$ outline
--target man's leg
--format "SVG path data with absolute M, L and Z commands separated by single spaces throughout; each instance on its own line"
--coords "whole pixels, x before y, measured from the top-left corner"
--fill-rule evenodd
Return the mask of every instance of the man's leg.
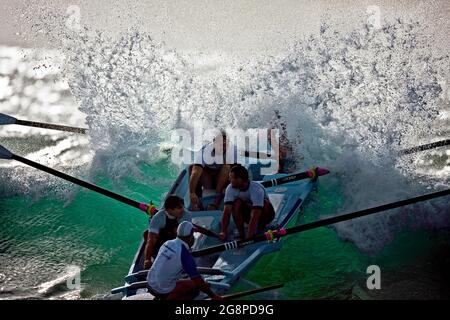
M 202 173 L 199 178 L 195 187 L 195 192 L 199 198 L 202 197 L 202 177 L 204 174 L 204 170 L 202 170 Z M 190 180 L 192 175 L 192 170 L 194 166 L 192 164 L 189 168 L 189 174 Z
M 275 217 L 275 211 L 272 205 L 268 199 L 264 199 L 264 204 L 261 215 L 258 225 L 258 229 L 257 232 L 260 233 L 264 231 L 265 226 L 271 222 Z
M 244 221 L 248 223 L 249 219 L 246 214 L 248 210 L 247 209 L 246 204 L 239 198 L 234 201 L 232 213 L 234 222 L 241 238 L 242 239 L 246 238 L 245 237 Z
M 204 168 L 200 181 L 202 182 L 203 190 L 214 190 L 215 186 L 215 176 L 217 173 L 213 170 L 207 167 Z
M 224 189 L 225 189 L 229 182 L 230 165 L 224 164 L 221 168 L 218 174 L 217 179 L 217 183 L 215 187 L 216 193 L 222 193 Z
M 172 292 L 168 295 L 167 300 L 192 300 L 196 298 L 199 294 L 200 292 L 199 290 L 193 281 L 189 279 L 182 279 L 184 280 L 179 280 L 176 282 L 176 286 Z

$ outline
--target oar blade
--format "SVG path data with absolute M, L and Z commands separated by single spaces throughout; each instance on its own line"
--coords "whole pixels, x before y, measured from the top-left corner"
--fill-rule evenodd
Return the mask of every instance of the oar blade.
M 13 154 L 8 150 L 2 146 L 0 144 L 0 159 L 2 159 L 11 160 L 13 156 Z
M 15 124 L 17 120 L 17 119 L 8 115 L 1 113 L 0 114 L 0 125 L 4 125 Z
M 317 169 L 317 173 L 320 177 L 321 176 L 325 175 L 331 172 L 328 169 L 320 167 L 315 168 Z

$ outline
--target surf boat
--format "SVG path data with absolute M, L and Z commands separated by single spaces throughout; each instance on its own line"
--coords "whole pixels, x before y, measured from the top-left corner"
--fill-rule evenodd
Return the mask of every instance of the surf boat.
M 262 256 L 281 249 L 283 243 L 280 238 L 252 244 L 241 248 L 237 248 L 237 241 L 232 241 L 225 244 L 217 238 L 196 233 L 196 239 L 192 249 L 199 271 L 214 291 L 221 295 L 226 294 L 257 262 Z M 299 217 L 302 207 L 308 199 L 312 192 L 318 188 L 318 176 L 328 174 L 328 170 L 321 168 L 315 168 L 302 172 L 291 174 L 283 174 L 261 175 L 261 165 L 252 164 L 247 166 L 252 181 L 258 181 L 265 186 L 269 198 L 275 210 L 275 218 L 265 229 L 270 230 L 279 230 L 284 228 Z M 139 247 L 129 270 L 129 274 L 125 278 L 125 285 L 111 290 L 112 294 L 122 293 L 125 299 L 129 300 L 154 299 L 148 291 L 146 282 L 147 270 L 143 270 L 145 244 L 144 240 Z M 219 233 L 223 207 L 223 202 L 218 210 L 192 212 L 192 219 L 193 223 L 214 232 Z M 185 199 L 185 203 L 189 203 L 189 196 L 188 189 L 189 179 L 188 168 L 184 168 L 180 173 L 170 190 L 169 194 L 175 194 Z M 196 257 L 195 252 L 219 245 L 226 245 L 225 251 Z M 216 195 L 210 195 L 201 198 L 202 203 L 205 208 L 214 201 Z M 229 231 L 236 230 L 231 218 Z M 203 293 L 197 299 L 208 298 Z M 231 237 L 237 237 L 239 233 L 235 232 Z

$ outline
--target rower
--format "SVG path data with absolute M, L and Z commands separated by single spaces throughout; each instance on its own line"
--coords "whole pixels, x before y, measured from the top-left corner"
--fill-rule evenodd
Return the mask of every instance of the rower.
M 158 299 L 167 300 L 191 300 L 198 296 L 201 290 L 214 300 L 220 300 L 223 298 L 211 290 L 208 283 L 204 281 L 199 273 L 195 262 L 189 250 L 190 250 L 194 242 L 194 227 L 191 222 L 184 221 L 177 227 L 177 238 L 166 242 L 162 246 L 147 276 L 148 290 L 152 294 Z M 183 272 L 187 274 L 190 279 L 180 279 L 180 276 Z
M 227 188 L 225 193 L 223 214 L 222 221 L 222 232 L 218 235 L 223 242 L 226 239 L 230 217 L 232 215 L 241 239 L 245 239 L 244 222 L 248 224 L 247 238 L 251 237 L 256 233 L 263 232 L 266 225 L 270 223 L 275 218 L 275 210 L 270 202 L 265 189 L 260 183 L 249 180 L 248 170 L 240 164 L 231 169 L 230 176 L 230 184 Z
M 194 162 L 190 167 L 189 193 L 190 195 L 190 209 L 194 211 L 202 210 L 203 206 L 199 198 L 206 195 L 216 193 L 216 197 L 213 203 L 208 205 L 207 210 L 217 210 L 223 198 L 223 191 L 229 182 L 228 177 L 229 177 L 230 165 L 226 160 L 226 151 L 230 148 L 225 131 L 221 130 L 220 134 L 215 137 L 213 142 L 205 145 L 195 154 Z M 237 149 L 233 146 L 234 154 L 233 164 L 237 159 Z M 217 155 L 223 155 L 219 158 L 223 161 L 214 162 Z
M 173 240 L 176 236 L 176 231 L 179 224 L 184 221 L 190 221 L 190 214 L 184 212 L 184 200 L 176 195 L 169 195 L 164 202 L 164 208 L 156 213 L 150 220 L 149 228 L 144 236 L 146 242 L 145 253 L 144 269 L 150 268 L 152 263 L 151 261 L 152 257 L 155 258 L 161 245 L 168 240 Z

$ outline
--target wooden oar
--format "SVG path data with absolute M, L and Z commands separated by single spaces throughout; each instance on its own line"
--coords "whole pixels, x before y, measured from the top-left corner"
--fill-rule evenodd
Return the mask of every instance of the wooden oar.
M 0 159 L 11 160 L 15 160 L 21 162 L 37 169 L 48 173 L 55 176 L 101 194 L 108 197 L 126 204 L 139 209 L 145 212 L 150 215 L 150 210 L 152 207 L 152 205 L 148 205 L 144 203 L 136 201 L 93 184 L 76 178 L 64 173 L 37 163 L 33 161 L 14 154 L 2 146 L 0 144 Z M 195 224 L 194 225 L 198 231 L 205 234 L 205 235 L 218 238 L 219 236 L 212 231 L 204 228 Z
M 25 120 L 21 120 L 5 114 L 0 113 L 0 125 L 9 125 L 13 124 L 25 126 L 41 128 L 55 130 L 70 132 L 84 134 L 86 133 L 87 129 L 75 127 L 61 125 L 45 123 L 30 121 Z

